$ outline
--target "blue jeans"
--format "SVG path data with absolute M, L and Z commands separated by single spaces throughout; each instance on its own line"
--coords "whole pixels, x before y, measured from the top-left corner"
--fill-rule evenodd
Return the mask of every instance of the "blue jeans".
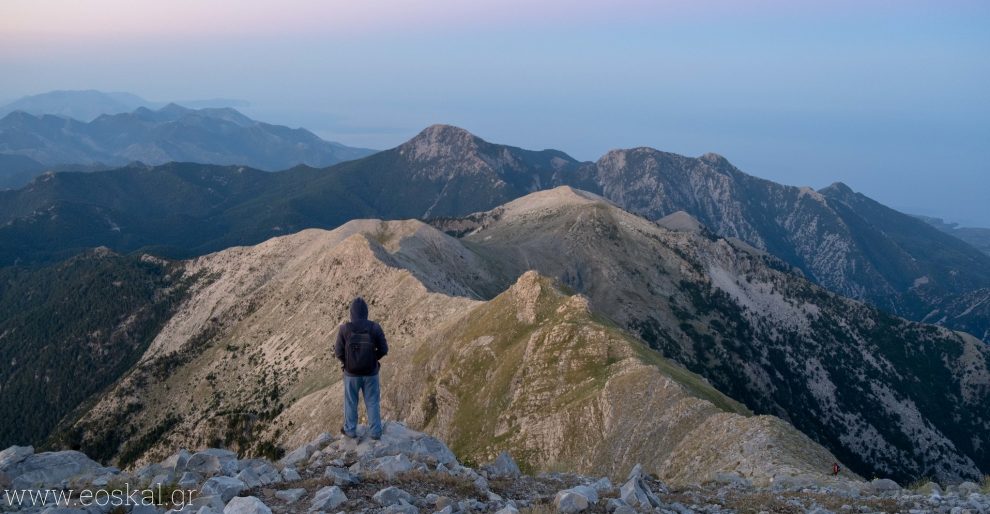
M 358 415 L 358 392 L 361 391 L 364 400 L 370 427 L 370 436 L 375 437 L 381 437 L 382 429 L 380 413 L 380 388 L 378 376 L 350 376 L 344 375 L 344 421 L 343 432 L 352 437 L 356 435 Z

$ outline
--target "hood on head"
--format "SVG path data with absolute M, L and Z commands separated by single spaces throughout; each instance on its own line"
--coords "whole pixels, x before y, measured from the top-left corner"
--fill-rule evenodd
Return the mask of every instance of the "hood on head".
M 352 322 L 368 319 L 368 306 L 364 299 L 360 297 L 356 297 L 352 302 L 350 308 L 350 318 Z

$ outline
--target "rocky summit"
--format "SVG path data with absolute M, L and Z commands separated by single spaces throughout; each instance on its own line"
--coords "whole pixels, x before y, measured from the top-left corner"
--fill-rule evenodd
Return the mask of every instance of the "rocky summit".
M 77 451 L 35 453 L 31 447 L 12 447 L 0 452 L 0 480 L 22 494 L 35 493 L 34 500 L 1 499 L 0 512 L 83 513 L 131 512 L 136 513 L 257 514 L 309 512 L 348 513 L 443 513 L 494 512 L 499 514 L 561 512 L 661 513 L 784 512 L 986 512 L 990 507 L 990 491 L 970 482 L 943 490 L 931 482 L 908 491 L 887 480 L 862 481 L 782 480 L 762 488 L 734 473 L 721 474 L 706 482 L 674 487 L 645 472 L 638 464 L 616 482 L 604 476 L 561 472 L 522 474 L 510 454 L 502 453 L 489 464 L 473 467 L 462 464 L 442 441 L 396 422 L 387 422 L 381 440 L 371 441 L 364 426 L 359 427 L 357 438 L 336 437 L 324 432 L 275 461 L 259 458 L 242 459 L 225 449 L 180 450 L 162 460 L 126 470 L 101 466 Z M 113 495 L 120 490 L 141 492 L 130 496 Z M 93 491 L 107 491 L 110 496 L 90 495 Z

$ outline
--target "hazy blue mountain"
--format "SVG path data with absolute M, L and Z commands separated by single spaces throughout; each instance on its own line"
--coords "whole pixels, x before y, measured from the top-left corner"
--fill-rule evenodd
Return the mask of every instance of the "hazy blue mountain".
M 612 151 L 595 163 L 576 161 L 558 150 L 531 151 L 489 143 L 457 127 L 433 126 L 396 148 L 324 169 L 301 167 L 274 174 L 238 167 L 178 164 L 149 169 L 141 166 L 90 174 L 58 173 L 40 178 L 22 190 L 0 193 L 0 263 L 50 261 L 99 244 L 124 252 L 142 248 L 176 257 L 195 255 L 313 227 L 333 228 L 351 219 L 375 217 L 389 219 L 455 217 L 486 210 L 536 190 L 567 185 L 598 193 L 629 211 L 654 220 L 684 210 L 720 236 L 737 238 L 779 257 L 812 280 L 840 294 L 865 301 L 910 319 L 926 319 L 969 331 L 984 339 L 990 334 L 990 320 L 978 306 L 984 296 L 973 292 L 990 289 L 990 258 L 969 245 L 914 218 L 888 208 L 840 184 L 819 191 L 782 185 L 745 174 L 716 154 L 692 158 L 645 148 Z M 168 119 L 183 109 L 174 107 L 156 111 L 143 111 L 141 116 Z M 244 123 L 236 111 L 224 110 L 228 124 Z
M 87 165 L 120 166 L 136 161 L 153 164 L 175 161 L 184 161 L 214 164 L 238 164 L 273 171 L 304 164 L 320 167 L 369 155 L 371 150 L 355 148 L 323 140 L 305 129 L 296 129 L 254 121 L 231 108 L 188 109 L 174 103 L 157 110 L 140 107 L 129 113 L 101 115 L 89 123 L 54 115 L 37 116 L 21 111 L 12 112 L 0 120 L 0 153 L 26 156 L 47 166 L 68 165 Z
M 45 93 L 27 96 L 0 107 L 0 117 L 15 111 L 21 111 L 36 115 L 54 115 L 84 121 L 90 121 L 104 114 L 113 114 L 130 112 L 140 107 L 157 108 L 162 106 L 133 94 L 122 92 L 103 92 L 95 90 L 58 90 Z
M 140 107 L 156 110 L 166 106 L 167 102 L 149 101 L 137 95 L 124 92 L 104 92 L 96 90 L 57 90 L 39 94 L 26 96 L 0 107 L 0 118 L 14 111 L 21 111 L 38 116 L 47 114 L 71 118 L 86 122 L 91 121 L 104 114 L 115 114 L 131 112 Z M 242 100 L 221 98 L 176 101 L 175 103 L 191 109 L 214 108 L 241 108 L 250 106 L 249 102 Z

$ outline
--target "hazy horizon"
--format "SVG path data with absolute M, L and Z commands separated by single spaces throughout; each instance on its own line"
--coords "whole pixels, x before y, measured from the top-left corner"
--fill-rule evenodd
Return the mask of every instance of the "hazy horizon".
M 978 2 L 814 2 L 797 5 L 781 1 L 695 3 L 620 1 L 601 6 L 591 2 L 435 2 L 423 5 L 393 0 L 371 5 L 308 1 L 282 5 L 258 1 L 177 2 L 150 4 L 103 0 L 86 3 L 14 0 L 0 4 L 0 65 L 5 71 L 0 102 L 60 88 L 131 92 L 154 102 L 228 97 L 251 103 L 237 109 L 262 121 L 308 128 L 321 136 L 347 144 L 382 149 L 397 145 L 431 123 L 456 124 L 490 141 L 534 149 L 557 148 L 583 160 L 594 160 L 611 148 L 643 146 L 694 156 L 711 151 L 723 155 L 745 172 L 782 183 L 820 188 L 838 180 L 902 212 L 935 216 L 973 226 L 990 226 L 986 197 L 990 187 L 990 30 L 990 5 Z

